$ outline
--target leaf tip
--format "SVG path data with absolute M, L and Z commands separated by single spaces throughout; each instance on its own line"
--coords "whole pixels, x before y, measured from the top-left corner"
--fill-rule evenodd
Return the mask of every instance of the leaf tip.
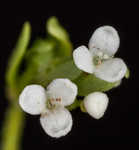
M 25 23 L 24 21 L 23 27 L 23 31 L 29 33 L 31 32 L 31 26 L 29 22 L 30 21 L 26 21 Z

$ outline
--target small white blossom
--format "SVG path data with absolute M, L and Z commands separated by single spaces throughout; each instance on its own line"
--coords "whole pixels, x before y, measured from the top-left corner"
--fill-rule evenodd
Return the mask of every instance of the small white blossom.
M 101 92 L 96 92 L 92 93 L 85 97 L 84 102 L 83 100 L 84 106 L 85 108 L 89 115 L 90 114 L 93 118 L 97 119 L 100 119 L 104 114 L 107 108 L 109 99 L 108 99 L 107 95 Z
M 127 69 L 126 65 L 122 59 L 118 58 L 113 58 L 114 55 L 117 51 L 119 47 L 120 40 L 117 32 L 113 27 L 109 26 L 103 26 L 99 28 L 93 33 L 93 34 L 89 42 L 89 50 L 87 47 L 83 46 L 81 46 L 74 50 L 73 54 L 73 58 L 75 63 L 78 68 L 88 73 L 93 74 L 93 73 L 99 78 L 106 81 L 111 82 L 115 82 L 122 79 L 124 77 L 127 70 Z
M 77 86 L 69 80 L 67 79 L 54 79 L 48 86 L 46 90 L 41 86 L 39 85 L 30 85 L 24 88 L 22 92 L 19 97 L 19 103 L 22 109 L 26 112 L 34 115 L 39 114 L 41 115 L 40 120 L 40 122 L 45 132 L 52 137 L 53 137 L 57 138 L 65 135 L 71 130 L 72 124 L 72 117 L 70 113 L 64 106 L 67 106 L 73 103 L 76 97 L 77 93 Z

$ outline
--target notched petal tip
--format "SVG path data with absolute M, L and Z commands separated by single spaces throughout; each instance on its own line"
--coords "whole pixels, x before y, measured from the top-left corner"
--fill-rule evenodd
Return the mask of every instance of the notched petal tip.
M 55 99 L 59 99 L 60 104 L 64 105 L 62 106 L 67 106 L 73 103 L 77 95 L 78 90 L 76 84 L 75 84 L 68 79 L 65 78 L 61 79 L 63 78 L 59 79 L 61 78 L 57 79 L 56 79 L 51 82 L 48 86 L 47 89 L 47 93 L 48 97 Z
M 93 73 L 94 68 L 93 63 L 93 59 L 91 54 L 88 49 L 84 46 L 81 46 L 79 47 L 73 51 L 73 59 L 75 64 L 79 69 L 84 71 L 88 73 Z
M 107 108 L 108 104 L 108 100 L 109 100 L 106 94 L 105 94 L 101 92 L 95 92 L 93 93 L 92 93 L 85 97 L 84 102 L 84 106 L 86 110 L 88 113 L 89 114 L 94 118 L 96 119 L 100 119 L 104 114 Z
M 70 113 L 68 110 L 62 107 L 58 107 L 53 110 L 49 110 L 51 111 L 46 113 L 47 114 L 42 114 L 41 119 L 40 117 L 40 122 L 42 127 L 46 133 L 50 136 L 55 138 L 59 138 L 63 136 L 64 136 L 69 133 L 72 127 L 72 123 L 73 123 L 71 114 Z
M 110 56 L 113 56 L 117 51 L 119 47 L 120 43 L 120 39 L 118 34 L 116 30 L 116 29 L 111 26 L 104 26 L 97 28 L 93 34 L 89 41 L 89 48 L 90 50 L 94 48 L 98 48 L 99 49 L 105 53 Z
M 19 104 L 22 109 L 26 112 L 30 114 L 35 115 L 39 114 L 45 109 L 46 97 L 45 89 L 42 86 L 38 85 L 28 85 L 30 86 L 26 86 L 23 90 L 19 97 Z

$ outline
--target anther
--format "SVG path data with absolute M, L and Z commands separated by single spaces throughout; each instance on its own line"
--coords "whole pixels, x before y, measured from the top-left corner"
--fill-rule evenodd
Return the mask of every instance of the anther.
M 61 99 L 60 98 L 56 98 L 56 101 L 61 101 Z
M 54 101 L 54 98 L 52 98 L 51 101 Z

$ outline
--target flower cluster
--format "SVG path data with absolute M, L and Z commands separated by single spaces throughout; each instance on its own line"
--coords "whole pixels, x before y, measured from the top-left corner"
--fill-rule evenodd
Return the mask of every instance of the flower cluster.
M 41 125 L 45 132 L 52 137 L 58 138 L 67 134 L 71 130 L 73 122 L 72 117 L 70 111 L 65 107 L 71 105 L 75 101 L 78 94 L 78 88 L 75 83 L 74 83 L 68 79 L 64 78 L 57 78 L 50 83 L 45 90 L 41 85 L 30 85 L 26 86 L 20 95 L 19 99 L 19 103 L 22 109 L 26 112 L 33 115 L 41 115 L 40 120 Z M 114 58 L 114 54 L 118 51 L 120 40 L 117 31 L 113 27 L 109 26 L 104 26 L 97 29 L 92 36 L 89 42 L 89 50 L 86 46 L 81 46 L 73 51 L 73 59 L 75 64 L 79 69 L 88 73 L 93 74 L 97 77 L 108 82 L 112 82 L 121 81 L 125 74 L 127 70 L 126 65 L 122 59 L 118 58 Z M 103 116 L 107 108 L 109 100 L 106 94 L 98 91 L 91 93 L 85 97 L 82 104 L 86 112 L 94 118 L 99 120 Z

